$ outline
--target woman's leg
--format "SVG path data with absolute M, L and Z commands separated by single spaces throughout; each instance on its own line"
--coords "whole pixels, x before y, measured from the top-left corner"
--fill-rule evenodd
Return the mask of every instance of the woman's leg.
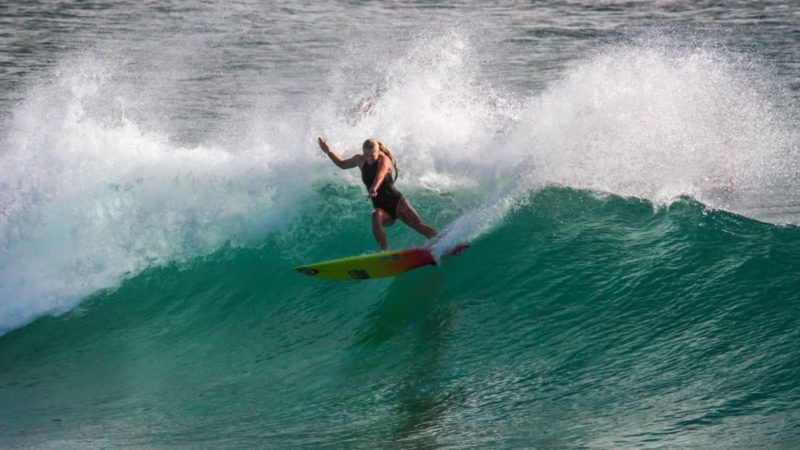
M 372 214 L 372 223 L 373 233 L 381 251 L 385 251 L 387 248 L 386 236 L 383 227 L 391 225 L 394 221 L 389 214 L 380 208 L 374 208 Z
M 433 238 L 438 232 L 423 221 L 418 214 L 406 199 L 404 196 L 398 201 L 397 212 L 397 216 L 405 223 L 412 228 L 428 238 Z

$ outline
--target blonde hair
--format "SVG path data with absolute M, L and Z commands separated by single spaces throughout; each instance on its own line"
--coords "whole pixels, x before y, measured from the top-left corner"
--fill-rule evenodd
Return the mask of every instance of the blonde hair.
M 396 161 L 391 150 L 381 142 L 376 139 L 368 139 L 363 142 L 362 149 L 373 149 L 376 143 L 378 145 L 379 151 L 385 154 L 389 158 L 392 163 L 394 167 L 394 181 L 399 177 L 399 172 Z

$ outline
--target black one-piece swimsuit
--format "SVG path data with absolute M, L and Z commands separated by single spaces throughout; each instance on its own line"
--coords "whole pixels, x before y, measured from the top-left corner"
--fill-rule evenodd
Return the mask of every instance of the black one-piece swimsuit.
M 402 195 L 394 186 L 394 181 L 390 173 L 385 176 L 377 191 L 376 197 L 371 198 L 373 207 L 382 209 L 390 215 L 393 221 L 397 218 L 397 207 Z M 362 180 L 368 189 L 372 186 L 378 171 L 378 163 L 377 161 L 371 165 L 365 162 L 360 168 Z

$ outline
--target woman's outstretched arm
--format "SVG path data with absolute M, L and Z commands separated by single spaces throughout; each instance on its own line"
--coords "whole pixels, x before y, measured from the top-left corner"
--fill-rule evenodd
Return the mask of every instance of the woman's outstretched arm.
M 363 159 L 363 155 L 357 154 L 348 159 L 344 159 L 331 149 L 325 141 L 320 137 L 318 137 L 318 143 L 323 152 L 328 156 L 335 165 L 342 169 L 348 169 L 359 166 Z

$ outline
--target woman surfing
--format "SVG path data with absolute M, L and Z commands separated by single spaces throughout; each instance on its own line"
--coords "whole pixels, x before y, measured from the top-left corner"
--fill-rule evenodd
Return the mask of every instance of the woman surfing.
M 373 233 L 381 251 L 387 250 L 387 242 L 383 226 L 391 226 L 397 218 L 429 239 L 436 235 L 437 231 L 426 224 L 403 195 L 393 186 L 397 176 L 396 164 L 390 149 L 376 139 L 365 140 L 362 146 L 362 154 L 357 154 L 345 160 L 331 149 L 325 141 L 320 137 L 318 143 L 323 152 L 330 158 L 335 165 L 342 169 L 350 169 L 358 166 L 361 171 L 361 176 L 373 205 L 372 218 Z

